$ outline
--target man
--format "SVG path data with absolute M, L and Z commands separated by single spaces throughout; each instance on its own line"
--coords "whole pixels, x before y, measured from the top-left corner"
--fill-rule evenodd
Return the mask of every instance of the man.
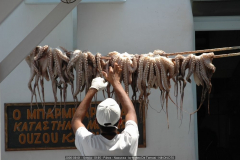
M 120 78 L 122 70 L 120 66 L 115 63 L 113 68 L 109 66 L 109 73 L 102 72 L 106 80 L 113 86 L 114 90 L 118 97 L 122 106 L 122 108 L 126 114 L 125 118 L 126 122 L 125 125 L 125 129 L 119 134 L 117 134 L 117 127 L 119 122 L 121 125 L 121 120 L 120 116 L 121 112 L 119 106 L 115 100 L 109 98 L 103 101 L 97 106 L 96 117 L 97 124 L 99 125 L 101 135 L 95 135 L 88 131 L 84 125 L 83 120 L 93 97 L 98 91 L 103 89 L 107 86 L 107 82 L 104 84 L 104 79 L 99 77 L 92 80 L 92 85 L 87 93 L 85 97 L 77 109 L 73 117 L 72 122 L 72 127 L 75 134 L 75 144 L 77 148 L 81 153 L 82 156 L 137 156 L 138 141 L 139 135 L 137 123 L 137 118 L 135 110 L 133 105 L 130 99 L 123 88 L 120 82 Z

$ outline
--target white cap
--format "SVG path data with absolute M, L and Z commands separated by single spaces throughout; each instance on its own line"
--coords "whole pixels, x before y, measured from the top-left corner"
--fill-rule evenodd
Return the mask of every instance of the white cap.
M 117 127 L 113 125 L 116 124 L 120 118 L 121 112 L 120 108 L 116 101 L 115 100 L 111 98 L 107 98 L 107 99 L 103 101 L 97 106 L 96 117 L 98 122 L 101 126 L 108 127 L 113 127 L 117 128 Z

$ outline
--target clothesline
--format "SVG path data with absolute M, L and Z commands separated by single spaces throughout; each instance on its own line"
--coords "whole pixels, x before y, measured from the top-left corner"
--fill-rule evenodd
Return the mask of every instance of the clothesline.
M 181 52 L 169 53 L 163 54 L 166 56 L 172 56 L 180 54 L 182 55 L 187 54 L 205 53 L 211 52 L 224 51 L 231 50 L 235 50 L 240 49 L 240 46 L 235 46 L 233 47 L 225 47 L 221 48 L 207 49 L 203 50 L 189 51 Z M 229 57 L 236 56 L 240 56 L 240 52 L 236 53 L 231 53 L 227 54 L 215 55 L 214 58 L 220 58 Z M 102 59 L 111 59 L 111 57 L 104 56 L 102 57 L 100 58 Z

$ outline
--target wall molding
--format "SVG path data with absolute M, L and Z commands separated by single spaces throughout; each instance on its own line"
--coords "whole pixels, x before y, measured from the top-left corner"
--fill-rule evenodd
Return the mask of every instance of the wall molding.
M 194 27 L 195 31 L 212 31 L 229 30 L 240 30 L 240 16 L 205 16 L 201 17 L 194 17 Z

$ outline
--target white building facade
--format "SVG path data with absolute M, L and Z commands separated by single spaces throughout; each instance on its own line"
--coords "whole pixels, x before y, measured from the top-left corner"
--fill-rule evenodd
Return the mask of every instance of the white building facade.
M 139 54 L 151 52 L 156 49 L 161 49 L 168 53 L 183 51 L 194 50 L 194 23 L 192 14 L 191 3 L 189 0 L 154 0 L 150 1 L 140 0 L 127 0 L 126 2 L 118 3 L 80 3 L 77 7 L 77 11 L 69 13 L 62 21 L 39 45 L 48 45 L 52 47 L 62 46 L 69 50 L 77 49 L 84 50 L 88 50 L 95 54 L 99 52 L 104 55 L 111 51 L 126 52 L 133 54 Z M 175 105 L 169 101 L 169 123 L 170 127 L 168 130 L 166 114 L 163 112 L 157 113 L 153 108 L 160 112 L 160 91 L 152 89 L 149 98 L 150 104 L 152 108 L 149 107 L 146 120 L 146 148 L 138 148 L 138 156 L 174 156 L 178 159 L 183 160 L 191 160 L 198 159 L 198 147 L 197 136 L 196 113 L 192 118 L 189 131 L 189 113 L 196 111 L 196 86 L 194 82 L 191 84 L 188 83 L 185 89 L 184 103 L 183 107 L 185 111 L 182 122 L 177 117 L 177 110 Z M 28 160 L 33 159 L 37 160 L 48 159 L 65 159 L 65 156 L 76 156 L 81 154 L 77 149 L 51 150 L 15 151 L 5 151 L 5 134 L 4 103 L 30 103 L 31 99 L 31 94 L 27 86 L 30 75 L 30 69 L 24 60 L 0 83 L 1 128 L 1 158 L 5 160 L 9 159 Z M 22 2 L 3 22 L 0 26 L 0 45 L 1 51 L 0 61 L 2 61 L 52 10 L 58 4 L 29 4 Z M 54 102 L 54 98 L 52 94 L 51 83 L 45 81 L 45 96 L 46 102 Z M 67 101 L 73 101 L 69 88 L 68 93 Z M 172 82 L 171 97 L 173 97 L 174 85 Z M 98 100 L 104 100 L 103 96 L 99 93 Z

